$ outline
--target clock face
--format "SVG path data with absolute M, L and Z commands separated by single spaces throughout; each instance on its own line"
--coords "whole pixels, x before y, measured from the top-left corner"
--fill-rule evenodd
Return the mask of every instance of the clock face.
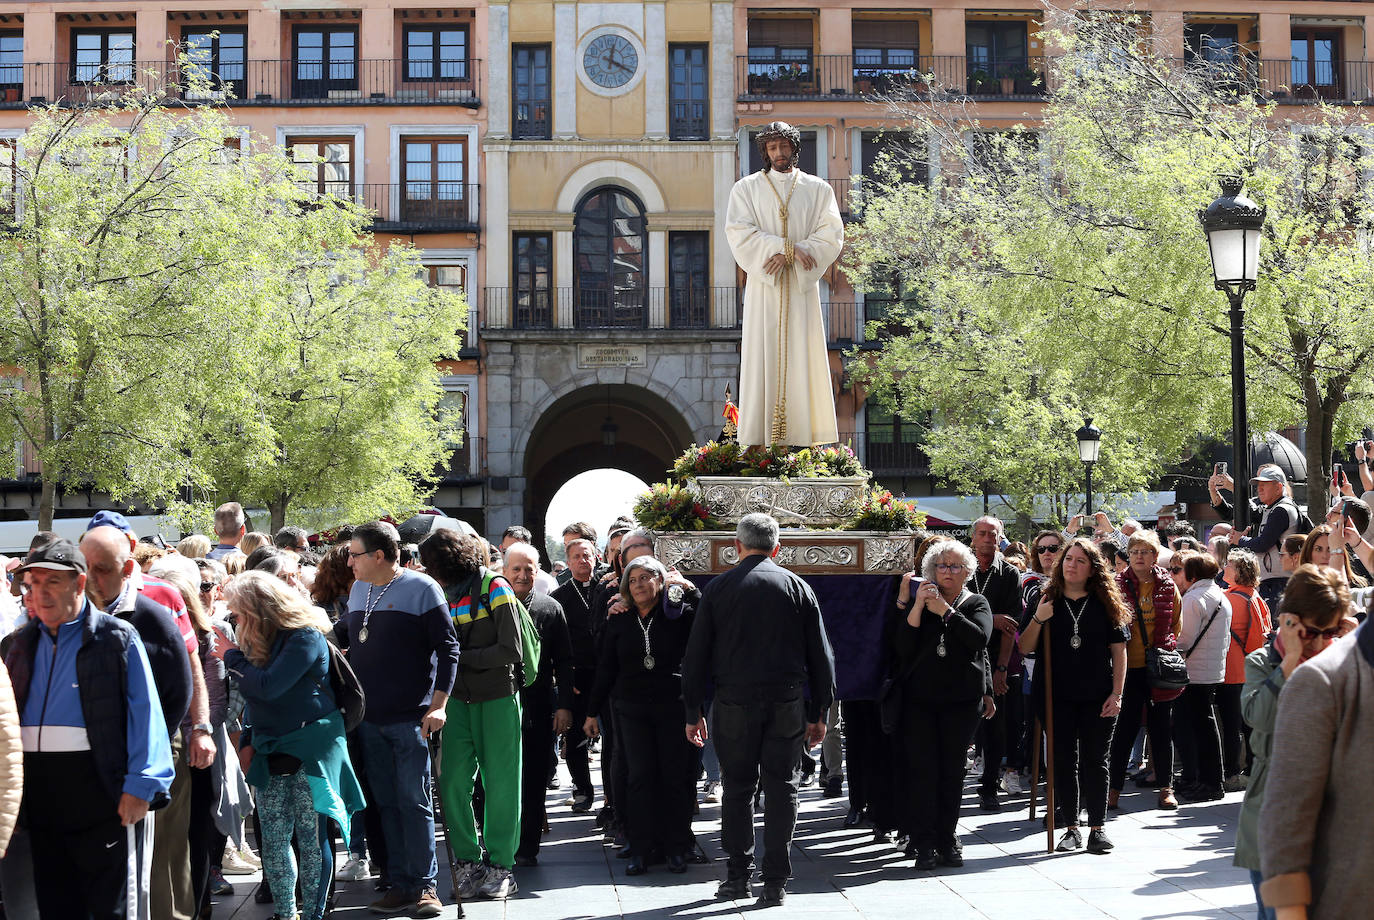
M 633 77 L 638 67 L 638 57 L 634 45 L 624 37 L 614 34 L 606 34 L 593 39 L 586 49 L 583 64 L 587 77 L 598 86 L 610 89 L 625 86 Z

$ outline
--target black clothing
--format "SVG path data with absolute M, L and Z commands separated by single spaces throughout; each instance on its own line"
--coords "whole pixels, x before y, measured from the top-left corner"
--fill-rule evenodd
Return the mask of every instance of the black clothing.
M 1054 704 L 1054 738 L 1056 791 L 1058 806 L 1064 814 L 1070 816 L 1069 824 L 1076 824 L 1081 808 L 1087 808 L 1089 827 L 1101 827 L 1105 823 L 1108 789 L 1108 754 L 1116 718 L 1102 718 L 1101 711 L 1104 700 L 1060 700 L 1056 681 Z
M 681 665 L 696 612 L 689 607 L 683 607 L 677 618 L 669 618 L 657 604 L 646 619 L 632 610 L 609 619 L 597 666 L 595 685 L 587 707 L 589 715 L 601 715 L 606 700 L 613 695 L 616 701 L 663 702 L 680 701 L 682 697 Z M 646 668 L 646 630 L 649 653 L 655 661 L 652 669 Z
M 762 700 L 727 700 L 717 696 L 711 707 L 711 733 L 714 737 L 723 785 L 721 812 L 723 850 L 727 853 L 727 878 L 748 879 L 751 875 L 755 844 L 753 801 L 761 779 L 764 796 L 764 854 L 760 864 L 764 882 L 785 883 L 791 876 L 790 845 L 796 821 L 799 765 L 808 717 L 799 688 L 789 698 Z
M 1128 669 L 1124 690 L 1122 708 L 1111 743 L 1109 782 L 1110 788 L 1121 791 L 1124 787 L 1126 769 L 1143 716 L 1146 722 L 1150 743 L 1151 767 L 1156 775 L 1156 787 L 1172 787 L 1173 755 L 1172 701 L 1161 702 L 1153 701 L 1145 667 Z
M 926 608 L 922 615 L 919 628 L 912 628 L 907 620 L 908 612 L 897 607 L 892 638 L 893 658 L 890 673 L 903 678 L 903 699 L 927 702 L 964 701 L 980 701 L 986 688 L 986 649 L 992 629 L 992 614 L 987 600 L 980 595 L 965 591 L 944 617 Z
M 894 795 L 898 786 L 896 764 L 898 756 L 894 736 L 883 732 L 877 702 L 869 700 L 847 701 L 841 703 L 844 726 L 845 773 L 848 781 L 850 809 L 861 809 L 876 829 L 893 830 L 902 825 Z
M 543 827 L 546 817 L 546 804 L 549 750 L 553 732 L 553 700 L 551 688 L 546 687 L 540 692 L 537 684 L 522 691 L 521 711 L 522 717 L 521 829 L 516 853 L 517 857 L 536 858 L 541 844 Z
M 1053 696 L 1056 703 L 1061 700 L 1088 703 L 1095 700 L 1100 708 L 1113 689 L 1111 644 L 1129 642 L 1130 626 L 1116 626 L 1110 619 L 1106 607 L 1097 596 L 1090 594 L 1076 601 L 1061 597 L 1055 600 L 1054 617 L 1040 627 L 1049 634 L 1054 687 Z M 1034 674 L 1032 692 L 1038 712 L 1043 712 L 1044 689 L 1042 668 L 1037 668 Z M 1040 601 L 1037 591 L 1034 605 L 1030 605 L 1021 623 L 1021 630 L 1027 629 Z M 1080 611 L 1079 630 L 1080 647 L 1071 646 L 1074 633 L 1073 613 Z
M 806 722 L 817 723 L 828 712 L 834 696 L 834 659 L 815 595 L 805 581 L 761 554 L 743 558 L 734 569 L 712 580 L 703 592 L 682 669 L 686 723 L 695 724 L 700 718 L 708 684 L 714 682 L 718 698 L 731 697 L 773 702 L 791 698 L 794 690 L 809 684 Z
M 595 577 L 592 582 L 584 586 L 570 579 L 549 595 L 554 600 L 561 606 L 567 623 L 572 652 L 574 667 L 578 669 L 593 669 L 596 665 L 596 647 L 593 637 L 593 625 L 592 604 L 596 582 Z
M 981 692 L 976 699 L 954 701 L 904 698 L 901 716 L 901 737 L 905 750 L 907 774 L 900 788 L 906 802 L 904 826 L 917 849 L 948 849 L 956 843 L 957 823 L 962 796 L 966 754 L 977 728 L 981 703 Z
M 625 828 L 633 854 L 645 858 L 656 849 L 666 856 L 689 854 L 694 844 L 691 824 L 695 795 L 695 748 L 686 738 L 679 718 L 681 707 L 680 700 L 642 700 L 617 696 L 614 702 L 617 747 L 623 748 L 628 764 L 624 799 L 617 798 L 617 814 L 624 810 Z
M 1175 735 L 1181 766 L 1181 779 L 1183 786 L 1195 781 L 1215 790 L 1222 786 L 1222 743 L 1214 706 L 1217 691 L 1223 684 L 1206 684 L 1190 683 L 1179 699 L 1179 725 Z
M 540 639 L 540 656 L 539 673 L 534 683 L 521 690 L 522 708 L 537 697 L 542 701 L 557 689 L 557 708 L 572 709 L 573 671 L 572 653 L 568 627 L 563 609 L 552 597 L 535 592 L 524 603 L 532 618 Z
M 984 765 L 980 789 L 983 794 L 995 794 L 1000 776 L 1002 761 L 1009 749 L 1008 736 L 1014 731 L 1016 739 L 1020 736 L 1022 707 L 1018 704 L 1013 708 L 1009 694 L 995 695 L 995 712 L 992 720 L 981 720 L 979 727 Z M 1023 609 L 1020 586 L 1020 574 L 998 551 L 989 566 L 976 572 L 968 587 L 988 600 L 993 616 L 1006 615 L 1019 623 Z M 990 667 L 996 667 L 1004 643 L 1011 643 L 1015 640 L 994 627 L 988 641 L 988 661 Z
M 587 707 L 595 678 L 595 669 L 576 667 L 574 671 L 574 686 L 577 691 L 573 697 L 571 726 L 564 736 L 564 757 L 572 781 L 575 796 L 589 799 L 594 795 L 588 759 L 588 740 L 582 728 L 588 714 Z
M 1216 687 L 1216 706 L 1221 732 L 1224 777 L 1229 777 L 1248 772 L 1248 728 L 1242 717 L 1241 697 L 1244 683 L 1226 683 Z
M 192 673 L 186 644 L 178 629 L 174 614 L 171 610 L 142 594 L 138 594 L 132 611 L 120 612 L 117 617 L 131 623 L 144 644 L 170 736 L 175 734 L 189 709 L 192 693 Z

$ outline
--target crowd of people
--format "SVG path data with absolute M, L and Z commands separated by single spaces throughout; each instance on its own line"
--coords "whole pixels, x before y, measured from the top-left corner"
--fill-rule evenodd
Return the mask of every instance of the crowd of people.
M 1373 552 L 1369 504 L 1346 493 L 1314 527 L 1276 466 L 1256 471 L 1255 535 L 1217 522 L 1205 536 L 1178 521 L 1155 530 L 1099 514 L 1015 543 L 995 516 L 975 520 L 965 538 L 919 534 L 912 569 L 893 582 L 881 620 L 883 683 L 873 699 L 836 699 L 835 657 L 820 604 L 809 582 L 776 563 L 781 531 L 767 514 L 745 515 L 736 531 L 737 566 L 698 585 L 656 556 L 655 534 L 622 517 L 601 542 L 591 524 L 574 522 L 561 533 L 566 566 L 546 572 L 527 528 L 509 527 L 497 543 L 443 528 L 410 546 L 383 520 L 312 537 L 300 528 L 254 533 L 236 502 L 215 511 L 214 538 L 138 539 L 121 514 L 99 511 L 77 543 L 40 532 L 24 557 L 10 561 L 0 620 L 0 880 L 7 917 L 209 918 L 234 877 L 262 870 L 254 897 L 281 917 L 323 920 L 342 884 L 373 885 L 373 913 L 439 916 L 439 860 L 449 863 L 457 899 L 512 897 L 518 869 L 537 865 L 560 760 L 572 782 L 567 804 L 612 840 L 627 877 L 712 860 L 692 831 L 699 804 L 719 802 L 725 869 L 720 898 L 758 896 L 765 906 L 786 900 L 799 788 L 819 778 L 826 797 L 849 796 L 845 827 L 866 826 L 925 870 L 964 866 L 958 826 L 966 777 L 978 782 L 978 808 L 989 813 L 1025 799 L 1039 763 L 1052 775 L 1059 852 L 1112 853 L 1110 821 L 1130 780 L 1166 812 L 1244 791 L 1234 861 L 1252 873 L 1259 919 L 1358 916 L 1366 893 L 1365 784 L 1344 782 L 1374 750 L 1359 704 L 1374 703 L 1374 639 L 1361 625 Z M 1235 488 L 1220 472 L 1209 483 L 1223 520 L 1234 510 L 1220 492 Z M 763 853 L 755 858 L 754 811 L 763 808 Z M 599 746 L 601 808 L 589 753 Z

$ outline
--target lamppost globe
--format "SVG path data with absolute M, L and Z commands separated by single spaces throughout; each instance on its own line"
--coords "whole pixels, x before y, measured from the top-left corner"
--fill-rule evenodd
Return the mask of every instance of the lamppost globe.
M 1207 208 L 1198 213 L 1207 238 L 1212 264 L 1215 287 L 1220 290 L 1253 291 L 1257 279 L 1261 233 L 1267 210 L 1242 194 L 1243 181 L 1239 176 L 1223 176 L 1218 179 L 1223 191 Z
M 1085 424 L 1077 430 L 1076 435 L 1079 451 L 1080 460 L 1086 464 L 1092 464 L 1098 461 L 1102 432 L 1093 422 L 1091 417 L 1085 419 Z

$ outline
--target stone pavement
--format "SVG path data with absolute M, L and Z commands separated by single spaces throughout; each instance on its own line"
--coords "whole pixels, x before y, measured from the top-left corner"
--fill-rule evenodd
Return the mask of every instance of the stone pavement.
M 1123 812 L 1109 819 L 1108 832 L 1118 847 L 1109 855 L 1045 854 L 1045 834 L 1038 821 L 1028 822 L 1025 795 L 1016 798 L 1017 808 L 989 815 L 978 812 L 974 784 L 968 784 L 961 819 L 966 867 L 920 872 L 890 844 L 874 844 L 871 830 L 842 828 L 847 799 L 824 799 L 815 786 L 804 789 L 793 855 L 794 877 L 785 906 L 768 910 L 768 919 L 841 917 L 874 920 L 1078 920 L 1083 917 L 1128 920 L 1252 919 L 1256 913 L 1248 874 L 1230 863 L 1241 794 L 1228 795 L 1224 801 L 1167 813 L 1153 810 L 1154 793 L 1129 790 L 1123 797 Z M 546 837 L 538 867 L 517 870 L 520 893 L 508 902 L 465 902 L 465 916 L 474 920 L 582 920 L 586 918 L 743 918 L 758 910 L 754 902 L 718 902 L 714 897 L 716 882 L 725 875 L 719 847 L 718 806 L 703 805 L 694 829 L 714 864 L 690 866 L 685 876 L 674 876 L 658 865 L 639 878 L 626 878 L 611 846 L 603 844 L 590 815 L 573 815 L 566 805 L 566 773 L 563 790 L 549 792 L 551 833 Z M 231 876 L 237 895 L 217 902 L 214 917 L 259 920 L 272 916 L 271 905 L 254 905 L 250 896 L 256 876 Z M 343 883 L 335 918 L 370 918 L 366 904 L 375 897 L 370 883 Z M 446 919 L 458 916 L 449 896 L 449 874 L 441 847 L 439 879 Z

